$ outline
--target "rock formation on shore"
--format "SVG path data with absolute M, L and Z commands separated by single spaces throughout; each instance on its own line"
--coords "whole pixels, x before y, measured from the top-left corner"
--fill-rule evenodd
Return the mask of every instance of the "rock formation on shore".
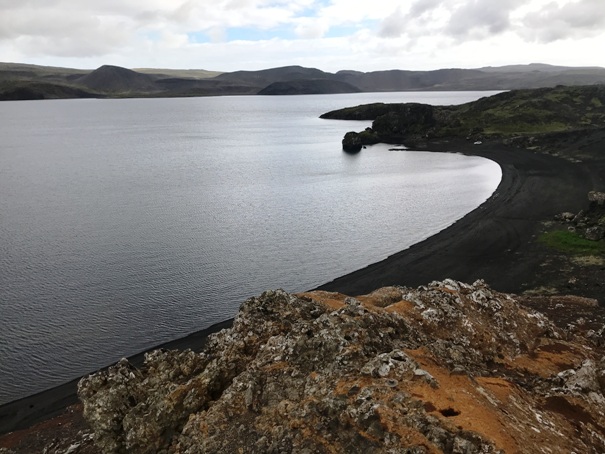
M 586 239 L 593 241 L 599 241 L 605 239 L 605 193 L 596 191 L 591 191 L 588 195 L 588 199 L 590 204 L 587 210 L 581 210 L 577 213 L 566 212 L 556 215 L 555 219 L 568 225 L 568 230 L 579 234 Z
M 103 452 L 165 453 L 341 453 L 388 453 L 605 452 L 605 366 L 603 330 L 566 330 L 558 328 L 543 315 L 517 303 L 515 296 L 495 292 L 480 280 L 471 285 L 449 280 L 418 288 L 388 287 L 358 298 L 318 291 L 295 295 L 273 290 L 243 303 L 232 327 L 212 336 L 206 349 L 199 354 L 188 351 L 157 351 L 148 355 L 144 366 L 137 370 L 124 360 L 107 370 L 80 380 L 79 393 L 96 445 Z

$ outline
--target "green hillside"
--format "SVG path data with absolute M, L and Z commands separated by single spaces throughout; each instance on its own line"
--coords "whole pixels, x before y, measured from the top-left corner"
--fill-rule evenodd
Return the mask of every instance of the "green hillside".
M 355 142 L 355 147 L 378 142 L 403 142 L 411 140 L 453 137 L 477 140 L 558 133 L 605 128 L 605 85 L 582 86 L 545 88 L 505 92 L 458 106 L 433 106 L 415 103 L 397 104 L 372 104 L 343 109 L 324 114 L 321 118 L 332 119 L 359 120 L 373 120 L 372 128 L 356 135 L 350 133 L 347 138 Z

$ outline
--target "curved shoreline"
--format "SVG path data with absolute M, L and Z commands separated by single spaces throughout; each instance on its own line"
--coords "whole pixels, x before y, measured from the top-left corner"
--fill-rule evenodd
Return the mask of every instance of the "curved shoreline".
M 483 279 L 497 291 L 519 293 L 523 291 L 529 274 L 541 264 L 541 258 L 534 256 L 524 248 L 537 233 L 542 221 L 550 219 L 557 213 L 573 210 L 586 204 L 586 195 L 593 187 L 594 174 L 584 163 L 574 163 L 557 157 L 525 150 L 506 147 L 498 143 L 474 146 L 465 141 L 430 144 L 429 151 L 455 152 L 488 158 L 499 164 L 502 170 L 502 180 L 493 195 L 481 205 L 447 228 L 423 241 L 378 262 L 322 285 L 317 289 L 357 295 L 367 293 L 377 288 L 390 285 L 419 286 L 434 280 L 449 278 L 467 282 Z
M 378 262 L 322 285 L 318 289 L 357 295 L 368 293 L 377 288 L 390 285 L 420 286 L 434 280 L 449 278 L 469 282 L 482 278 L 497 291 L 521 292 L 528 275 L 540 265 L 540 258 L 523 249 L 537 232 L 541 222 L 560 212 L 572 210 L 585 203 L 587 192 L 592 189 L 595 176 L 587 165 L 573 163 L 560 158 L 524 150 L 507 148 L 498 143 L 485 143 L 480 146 L 474 146 L 465 141 L 432 143 L 426 147 L 413 147 L 418 150 L 462 153 L 468 155 L 485 157 L 498 163 L 502 170 L 502 179 L 497 189 L 487 201 L 445 229 L 421 242 Z M 77 402 L 76 387 L 79 378 L 70 382 L 0 406 L 0 434 L 22 429 L 60 414 L 66 407 Z M 231 319 L 184 337 L 153 348 L 192 349 L 198 351 L 202 348 L 208 335 L 231 325 Z M 143 352 L 129 358 L 134 365 L 142 363 Z

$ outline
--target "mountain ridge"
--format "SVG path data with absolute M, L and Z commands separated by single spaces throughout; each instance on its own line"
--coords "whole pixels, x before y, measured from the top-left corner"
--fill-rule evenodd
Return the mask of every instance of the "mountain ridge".
M 274 94 L 294 94 L 360 92 L 488 90 L 507 90 L 527 88 L 553 87 L 557 85 L 582 85 L 605 84 L 605 67 L 564 67 L 539 63 L 468 69 L 458 68 L 448 68 L 420 71 L 398 69 L 364 72 L 353 70 L 341 70 L 334 73 L 295 65 L 252 71 L 244 70 L 221 73 L 203 70 L 140 69 L 134 70 L 111 65 L 104 65 L 94 70 L 86 70 L 13 63 L 0 63 L 0 100 L 94 97 L 166 97 L 240 95 L 255 95 L 262 92 Z M 267 88 L 276 83 L 277 87 Z

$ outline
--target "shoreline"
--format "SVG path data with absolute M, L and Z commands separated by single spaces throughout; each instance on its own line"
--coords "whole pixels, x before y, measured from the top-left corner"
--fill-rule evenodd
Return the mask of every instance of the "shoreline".
M 541 153 L 507 147 L 497 142 L 477 146 L 465 141 L 449 141 L 412 148 L 419 151 L 447 152 L 484 157 L 498 163 L 502 170 L 502 180 L 492 195 L 481 205 L 442 231 L 418 243 L 383 260 L 319 286 L 317 290 L 335 291 L 351 295 L 362 295 L 383 286 L 400 285 L 415 287 L 446 278 L 450 278 L 471 283 L 477 279 L 483 279 L 496 291 L 520 293 L 525 289 L 527 278 L 540 264 L 541 258 L 524 249 L 538 232 L 541 222 L 561 212 L 573 210 L 586 204 L 586 195 L 595 184 L 604 182 L 586 163 L 576 163 Z M 0 435 L 30 427 L 35 424 L 59 415 L 69 406 L 77 403 L 76 389 L 78 378 L 67 383 L 0 406 Z M 209 334 L 230 326 L 234 319 L 230 319 L 176 340 L 151 348 L 184 349 L 189 348 L 195 351 L 202 349 Z M 142 363 L 144 352 L 128 357 L 135 366 Z
M 587 204 L 587 193 L 596 185 L 595 174 L 586 163 L 575 163 L 562 158 L 536 152 L 508 147 L 497 142 L 475 146 L 462 140 L 431 144 L 426 147 L 413 147 L 420 151 L 453 152 L 490 159 L 499 164 L 502 170 L 502 179 L 495 191 L 484 203 L 442 231 L 383 260 L 321 285 L 318 290 L 333 291 L 356 295 L 368 293 L 377 288 L 392 285 L 415 287 L 427 284 L 431 281 L 449 278 L 471 283 L 481 278 L 496 291 L 520 293 L 526 290 L 527 278 L 541 263 L 541 257 L 533 256 L 525 248 L 538 233 L 542 222 L 561 212 L 574 210 Z
M 78 403 L 77 392 L 77 384 L 81 376 L 66 383 L 8 403 L 0 405 L 0 437 L 5 434 L 16 431 L 26 429 L 36 424 L 60 415 L 64 412 L 66 408 Z M 174 349 L 181 350 L 190 349 L 198 352 L 203 348 L 209 335 L 217 332 L 232 325 L 233 319 L 229 319 L 215 324 L 202 330 L 194 332 L 184 337 L 164 343 L 128 357 L 129 362 L 137 367 L 143 364 L 145 353 L 159 349 Z M 98 369 L 103 370 L 110 366 Z

